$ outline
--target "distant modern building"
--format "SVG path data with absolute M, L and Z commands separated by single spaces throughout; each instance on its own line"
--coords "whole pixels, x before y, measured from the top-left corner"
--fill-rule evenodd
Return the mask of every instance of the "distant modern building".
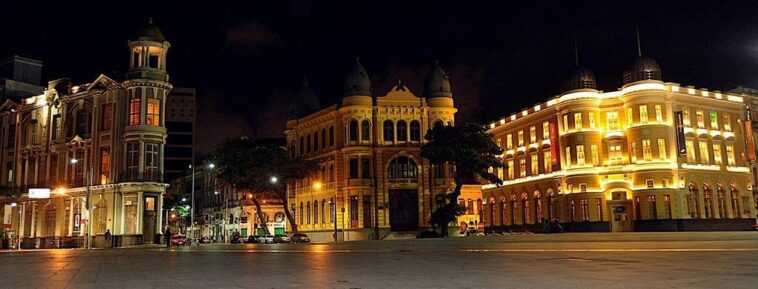
M 418 97 L 400 82 L 385 95 L 374 95 L 368 74 L 360 63 L 356 62 L 346 78 L 344 86 L 344 97 L 341 103 L 323 108 L 306 81 L 295 97 L 285 132 L 289 151 L 294 155 L 318 162 L 319 170 L 315 175 L 288 183 L 288 202 L 300 231 L 307 232 L 315 241 L 333 241 L 335 229 L 338 233 L 336 238 L 349 240 L 375 238 L 374 227 L 379 228 L 380 237 L 392 231 L 416 231 L 420 228 L 429 226 L 431 212 L 446 201 L 445 193 L 453 187 L 452 168 L 448 166 L 433 167 L 420 156 L 420 148 L 425 141 L 422 136 L 433 126 L 453 125 L 456 110 L 448 76 L 438 65 L 434 66 L 427 80 L 423 97 Z
M 485 209 L 484 218 L 489 231 L 524 230 L 542 230 L 541 219 L 559 219 L 570 231 L 750 230 L 755 221 L 756 211 L 753 193 L 754 181 L 750 168 L 755 159 L 755 151 L 746 148 L 746 141 L 753 138 L 745 112 L 745 97 L 734 93 L 727 93 L 662 81 L 661 70 L 655 60 L 641 56 L 623 73 L 623 85 L 620 90 L 605 92 L 597 90 L 595 76 L 591 71 L 579 68 L 571 75 L 560 95 L 492 123 L 489 131 L 504 150 L 503 161 L 506 167 L 495 172 L 505 181 L 501 186 L 484 185 Z
M 182 88 L 176 87 L 169 92 L 166 107 L 166 116 L 167 138 L 165 148 L 165 172 L 167 179 L 173 179 L 187 174 L 189 166 L 193 163 L 195 155 L 195 137 L 196 103 L 196 90 L 193 88 Z
M 42 68 L 42 62 L 40 61 L 14 55 L 14 56 L 0 60 L 0 102 L 9 99 L 18 102 L 20 99 L 41 94 L 44 92 L 45 87 L 41 86 Z
M 155 242 L 161 232 L 163 195 L 168 185 L 162 179 L 164 146 L 166 137 L 165 114 L 165 100 L 172 87 L 166 68 L 166 56 L 170 45 L 158 28 L 150 22 L 134 40 L 128 41 L 128 56 L 129 70 L 123 82 L 101 75 L 89 83 L 74 85 L 67 79 L 52 80 L 43 94 L 22 98 L 19 102 L 8 99 L 0 107 L 3 126 L 0 141 L 0 183 L 24 194 L 20 197 L 0 197 L 4 227 L 12 238 L 20 238 L 23 248 L 42 248 L 68 246 L 81 246 L 87 235 L 91 236 L 90 243 L 97 247 L 104 246 L 106 232 L 110 231 L 117 246 Z M 42 189 L 40 195 L 32 191 L 36 188 Z

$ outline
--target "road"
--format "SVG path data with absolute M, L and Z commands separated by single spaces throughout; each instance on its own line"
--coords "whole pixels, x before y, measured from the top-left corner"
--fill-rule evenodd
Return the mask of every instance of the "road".
M 144 247 L 103 250 L 35 250 L 16 252 L 0 251 L 0 288 L 307 288 L 645 288 L 755 288 L 758 283 L 758 232 L 689 232 L 685 233 L 586 233 L 543 235 L 515 235 L 466 238 L 353 242 L 333 244 L 239 245 L 218 244 L 187 248 Z

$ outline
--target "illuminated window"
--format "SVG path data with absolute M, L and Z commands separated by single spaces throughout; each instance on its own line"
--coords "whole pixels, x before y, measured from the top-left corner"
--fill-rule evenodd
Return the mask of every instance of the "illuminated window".
M 714 142 L 712 145 L 714 157 L 714 163 L 716 164 L 720 164 L 722 163 L 721 148 L 720 143 L 718 143 Z
M 641 105 L 640 107 L 639 105 L 640 121 L 642 123 L 647 123 L 648 119 L 647 109 L 647 105 Z
M 569 167 L 571 166 L 571 152 L 570 147 L 567 146 L 565 149 L 566 153 L 566 166 Z
M 682 111 L 683 115 L 683 122 L 684 126 L 690 126 L 690 117 L 689 110 L 687 109 L 685 109 Z
M 520 177 L 522 177 L 522 178 L 526 176 L 526 167 L 525 158 L 521 158 L 519 161 L 520 165 Z
M 538 156 L 537 154 L 533 154 L 532 156 L 531 154 L 531 175 L 536 175 L 539 173 L 539 169 Z
M 585 165 L 585 158 L 584 151 L 584 147 L 583 145 L 579 145 L 576 147 L 577 153 L 577 165 L 581 166 Z
M 618 112 L 614 111 L 611 111 L 606 113 L 607 123 L 607 129 L 610 130 L 618 130 L 620 129 L 619 125 Z
M 108 148 L 101 148 L 100 155 L 100 163 L 101 185 L 103 185 L 107 183 L 110 176 L 111 159 L 110 158 L 110 149 Z
M 508 175 L 508 179 L 514 179 L 514 162 L 511 160 L 508 161 L 507 169 Z
M 710 125 L 712 130 L 718 130 L 718 116 L 717 112 L 713 111 L 709 114 L 710 121 Z
M 582 118 L 581 113 L 574 113 L 575 130 L 580 130 L 583 128 L 582 123 Z
M 498 147 L 502 148 L 502 143 L 500 138 L 497 138 L 496 141 Z
M 631 107 L 626 109 L 627 126 L 630 126 L 634 124 L 633 120 L 632 109 Z
M 568 116 L 569 115 L 565 114 L 563 116 L 563 129 L 564 131 L 568 131 L 569 130 L 568 123 Z
M 593 165 L 596 166 L 598 165 L 599 159 L 597 147 L 595 144 L 591 145 L 591 152 L 592 160 L 591 160 Z
M 696 115 L 698 128 L 704 128 L 704 115 L 702 110 L 697 110 Z
M 506 148 L 510 150 L 511 149 L 513 148 L 512 134 L 508 134 L 506 138 Z
M 663 160 L 667 159 L 665 140 L 666 139 L 659 139 L 657 140 L 658 146 L 658 151 L 659 159 Z
M 703 140 L 701 140 L 700 142 L 699 140 L 700 158 L 700 162 L 703 163 L 710 163 L 709 153 L 708 148 L 707 141 Z
M 545 172 L 549 172 L 551 171 L 552 161 L 552 156 L 550 151 L 545 151 L 544 154 L 543 165 L 544 163 L 544 170 Z
M 735 164 L 735 160 L 734 149 L 732 144 L 727 144 L 726 147 L 727 158 L 727 162 L 729 166 L 734 166 Z
M 636 143 L 632 141 L 630 151 L 631 158 L 631 162 L 634 163 L 637 161 Z
M 687 162 L 692 163 L 696 162 L 695 161 L 695 155 L 694 142 L 695 141 L 687 139 L 689 140 L 686 140 L 686 150 Z
M 549 122 L 543 122 L 543 130 L 542 134 L 543 138 L 541 139 L 546 140 L 550 138 L 549 126 Z
M 663 122 L 662 108 L 661 105 L 655 105 L 655 109 L 656 119 L 658 122 Z
M 652 159 L 652 152 L 651 143 L 649 139 L 644 139 L 642 140 L 643 156 L 644 160 L 649 161 Z
M 160 101 L 157 99 L 148 99 L 147 102 L 147 116 L 146 123 L 147 125 L 156 126 L 160 126 Z
M 590 112 L 588 114 L 589 124 L 590 128 L 594 129 L 595 128 L 595 124 L 594 113 Z
M 531 126 L 530 129 L 530 143 L 536 143 L 537 139 L 536 134 L 536 128 L 535 126 Z
M 652 179 L 648 179 L 647 178 L 646 183 L 647 188 L 654 188 L 654 180 Z
M 621 146 L 619 145 L 610 145 L 609 148 L 609 155 L 611 164 L 615 165 L 617 164 L 621 164 L 623 159 L 623 156 L 621 150 Z
M 518 143 L 519 147 L 524 146 L 524 134 L 523 130 L 519 130 L 518 133 Z
M 589 221 L 588 202 L 589 201 L 585 198 L 580 199 L 582 214 L 582 221 Z
M 729 132 L 731 131 L 731 127 L 730 116 L 728 113 L 724 113 L 723 115 L 722 113 L 723 121 L 723 126 L 725 131 Z
M 134 98 L 130 100 L 129 121 L 129 125 L 134 126 L 139 125 L 140 123 L 140 116 L 141 100 L 138 98 Z

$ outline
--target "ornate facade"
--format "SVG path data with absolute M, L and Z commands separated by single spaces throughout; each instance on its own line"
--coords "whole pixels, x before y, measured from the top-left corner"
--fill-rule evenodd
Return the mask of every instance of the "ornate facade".
M 732 230 L 750 229 L 756 214 L 752 192 L 754 182 L 749 171 L 756 155 L 746 149 L 746 138 L 751 139 L 753 134 L 745 125 L 746 114 L 743 97 L 736 94 L 681 86 L 676 83 L 663 82 L 658 64 L 650 58 L 640 57 L 624 72 L 623 87 L 617 91 L 605 92 L 596 90 L 595 76 L 587 69 L 576 69 L 559 96 L 490 124 L 490 132 L 505 151 L 503 158 L 506 167 L 496 173 L 505 181 L 502 186 L 484 185 L 485 221 L 490 231 L 524 230 L 542 230 L 541 219 L 558 219 L 573 231 Z
M 451 171 L 448 167 L 434 168 L 430 175 L 430 165 L 419 156 L 425 132 L 434 125 L 453 125 L 455 112 L 448 76 L 437 64 L 427 79 L 425 87 L 425 97 L 417 97 L 401 82 L 384 96 L 373 96 L 368 75 L 360 63 L 356 62 L 346 78 L 342 103 L 321 109 L 318 100 L 306 82 L 295 98 L 285 133 L 290 153 L 318 162 L 320 169 L 316 175 L 290 183 L 288 187 L 288 202 L 300 231 L 308 232 L 315 240 L 333 240 L 335 231 L 338 239 L 364 239 L 376 237 L 374 229 L 378 228 L 381 236 L 391 231 L 415 231 L 428 225 L 431 210 L 446 200 L 442 196 L 452 185 Z
M 10 238 L 20 237 L 22 248 L 70 247 L 82 246 L 87 235 L 92 236 L 90 243 L 95 246 L 104 246 L 104 234 L 110 230 L 116 245 L 152 243 L 161 232 L 163 194 L 167 185 L 163 180 L 163 149 L 166 137 L 164 112 L 166 95 L 172 89 L 166 69 L 166 55 L 170 46 L 159 29 L 150 22 L 134 41 L 129 41 L 129 70 L 122 82 L 102 74 L 91 83 L 73 86 L 68 79 L 52 80 L 44 94 L 22 99 L 19 103 L 9 100 L 2 105 L 2 152 L 0 156 L 1 183 L 24 194 L 19 198 L 0 198 L 0 209 L 9 210 L 12 221 L 6 232 Z M 26 193 L 32 188 L 47 188 L 53 192 L 50 198 L 36 199 Z

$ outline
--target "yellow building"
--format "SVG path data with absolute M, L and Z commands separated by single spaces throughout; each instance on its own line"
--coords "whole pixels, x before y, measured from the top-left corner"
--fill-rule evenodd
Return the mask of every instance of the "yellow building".
M 313 176 L 288 184 L 289 203 L 300 231 L 308 233 L 316 241 L 334 240 L 333 232 L 337 231 L 337 238 L 348 240 L 373 238 L 386 235 L 390 231 L 415 231 L 428 225 L 431 211 L 445 201 L 443 194 L 453 186 L 449 167 L 434 168 L 430 175 L 430 165 L 420 157 L 420 148 L 424 141 L 423 136 L 432 125 L 453 125 L 455 112 L 448 75 L 436 64 L 425 84 L 425 97 L 417 97 L 401 82 L 384 96 L 373 96 L 369 75 L 357 61 L 345 79 L 343 103 L 321 109 L 316 97 L 306 82 L 295 98 L 285 133 L 291 153 L 319 162 L 320 170 Z
M 166 185 L 162 180 L 163 166 L 163 148 L 166 136 L 164 113 L 166 95 L 172 88 L 166 68 L 166 55 L 170 46 L 159 29 L 151 23 L 132 41 L 128 42 L 129 54 L 129 70 L 122 83 L 102 74 L 91 83 L 73 86 L 68 79 L 52 80 L 43 94 L 16 101 L 9 99 L 1 107 L 3 124 L 0 160 L 0 181 L 4 185 L 24 193 L 20 198 L 5 197 L 0 199 L 5 234 L 12 239 L 19 238 L 23 248 L 75 247 L 84 245 L 86 236 L 92 236 L 90 244 L 104 246 L 104 234 L 110 231 L 117 246 L 153 242 L 161 232 L 161 209 Z M 52 189 L 52 196 L 28 194 L 33 188 Z
M 751 229 L 755 215 L 750 168 L 755 154 L 745 152 L 745 137 L 751 131 L 745 129 L 745 105 L 741 96 L 663 82 L 658 64 L 650 58 L 640 57 L 624 72 L 622 89 L 606 92 L 596 90 L 595 76 L 587 69 L 576 69 L 561 94 L 549 100 L 490 124 L 489 131 L 504 150 L 503 158 L 506 168 L 497 172 L 504 181 L 502 186 L 487 185 L 483 187 L 486 204 L 485 221 L 490 231 L 505 231 L 513 229 L 542 230 L 541 219 L 559 219 L 570 231 L 736 230 Z

